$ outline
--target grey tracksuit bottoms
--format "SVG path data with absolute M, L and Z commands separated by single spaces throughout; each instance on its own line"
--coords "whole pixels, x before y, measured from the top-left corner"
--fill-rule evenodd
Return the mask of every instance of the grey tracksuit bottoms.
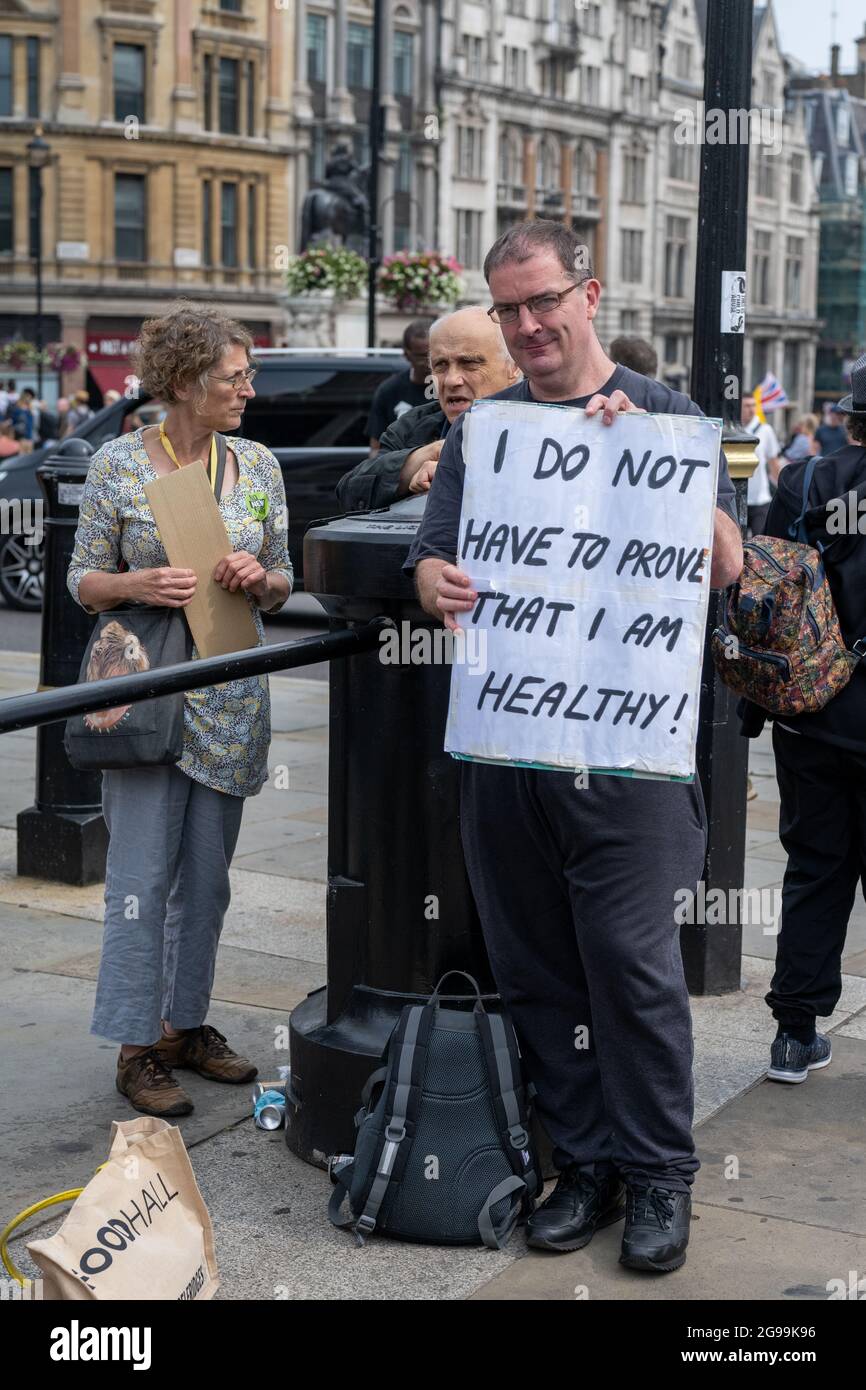
M 106 873 L 104 934 L 91 1032 L 123 1044 L 146 1046 L 160 1039 L 162 1018 L 178 1029 L 192 1029 L 204 1023 L 209 1006 L 218 943 L 230 897 L 229 868 L 239 833 L 244 800 L 204 786 L 173 766 L 103 772 L 103 812 L 110 835 Z
M 538 1113 L 553 1143 L 556 1167 L 577 1163 L 598 1175 L 618 1170 L 627 1181 L 687 1190 L 699 1165 L 692 1137 L 693 1099 L 691 1018 L 675 916 L 677 890 L 694 890 L 703 870 L 707 821 L 700 786 L 589 773 L 587 785 L 577 789 L 572 774 L 465 763 L 461 765 L 461 829 L 467 867 L 497 987 L 514 1024 L 528 1077 L 536 1085 Z

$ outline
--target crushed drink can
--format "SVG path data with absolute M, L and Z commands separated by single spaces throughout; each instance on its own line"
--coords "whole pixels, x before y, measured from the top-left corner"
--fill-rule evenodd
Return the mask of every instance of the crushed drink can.
M 284 1092 L 272 1088 L 263 1091 L 254 1101 L 254 1116 L 256 1125 L 262 1129 L 275 1130 L 281 1127 L 285 1121 L 286 1109 L 286 1098 Z

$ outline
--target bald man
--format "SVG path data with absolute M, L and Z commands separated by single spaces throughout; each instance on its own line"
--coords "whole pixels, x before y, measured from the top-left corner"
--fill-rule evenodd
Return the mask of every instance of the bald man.
M 382 435 L 379 451 L 345 475 L 337 486 L 337 496 L 343 510 L 369 510 L 386 505 L 404 496 L 428 491 L 449 426 L 477 399 L 490 396 L 515 383 L 522 375 L 508 353 L 500 328 L 492 322 L 484 308 L 471 306 L 440 317 L 430 328 L 430 367 L 437 397 L 403 414 Z

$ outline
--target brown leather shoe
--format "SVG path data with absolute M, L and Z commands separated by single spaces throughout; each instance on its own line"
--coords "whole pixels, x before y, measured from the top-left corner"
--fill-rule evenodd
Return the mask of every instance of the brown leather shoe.
M 194 1108 L 192 1100 L 176 1082 L 168 1068 L 157 1055 L 155 1047 L 144 1052 L 136 1054 L 124 1061 L 121 1054 L 118 1058 L 116 1083 L 117 1091 L 129 1098 L 134 1108 L 142 1113 L 162 1117 L 171 1117 L 189 1114 Z
M 188 1068 L 209 1079 L 234 1084 L 252 1081 L 258 1073 L 257 1067 L 246 1058 L 235 1053 L 228 1045 L 224 1036 L 211 1026 L 205 1024 L 198 1028 L 180 1033 L 177 1037 L 162 1037 L 155 1047 L 154 1052 L 167 1067 Z

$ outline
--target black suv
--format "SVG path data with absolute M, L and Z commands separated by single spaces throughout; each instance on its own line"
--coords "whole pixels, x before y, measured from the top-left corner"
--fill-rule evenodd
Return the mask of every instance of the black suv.
M 298 589 L 302 589 L 302 536 L 310 523 L 338 512 L 335 489 L 340 477 L 369 453 L 365 427 L 373 392 L 385 377 L 405 368 L 405 360 L 398 348 L 367 351 L 264 349 L 254 353 L 259 369 L 254 385 L 256 396 L 247 403 L 240 432 L 272 449 L 282 468 L 289 513 L 289 547 Z M 10 608 L 37 610 L 41 607 L 43 546 L 27 545 L 25 536 L 9 532 L 0 536 L 0 596 Z M 160 402 L 144 397 L 125 398 L 99 411 L 74 432 L 74 437 L 86 440 L 92 451 L 131 428 L 133 415 L 144 424 L 157 422 L 164 413 Z M 0 503 L 42 497 L 36 478 L 36 468 L 59 448 L 55 445 L 0 461 Z

